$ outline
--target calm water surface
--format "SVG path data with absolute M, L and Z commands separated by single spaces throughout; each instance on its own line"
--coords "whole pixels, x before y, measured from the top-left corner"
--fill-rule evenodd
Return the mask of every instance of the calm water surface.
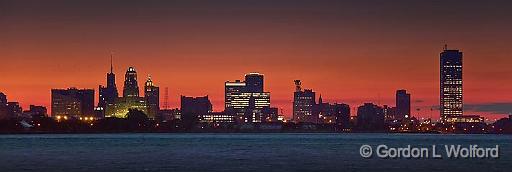
M 0 171 L 268 171 L 414 171 L 507 171 L 512 169 L 512 135 L 452 135 L 398 134 L 44 134 L 39 135 L 0 135 Z M 473 143 L 483 147 L 500 146 L 500 159 L 382 159 L 374 157 L 369 159 L 362 158 L 359 153 L 359 149 L 364 143 L 373 146 L 384 144 L 391 146 L 397 146 L 430 147 L 434 144 L 441 146 L 449 144 L 457 144 L 468 146 Z

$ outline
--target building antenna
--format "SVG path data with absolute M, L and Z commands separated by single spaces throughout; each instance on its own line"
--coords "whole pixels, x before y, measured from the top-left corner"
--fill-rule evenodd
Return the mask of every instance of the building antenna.
M 165 87 L 165 91 L 164 102 L 164 109 L 167 110 L 168 110 L 168 87 Z
M 111 67 L 111 73 L 113 73 L 113 53 L 111 50 L 110 55 L 111 59 L 110 59 L 111 61 L 110 66 L 111 64 L 110 69 Z
M 444 49 L 445 51 L 448 50 L 447 45 L 446 43 L 444 46 Z

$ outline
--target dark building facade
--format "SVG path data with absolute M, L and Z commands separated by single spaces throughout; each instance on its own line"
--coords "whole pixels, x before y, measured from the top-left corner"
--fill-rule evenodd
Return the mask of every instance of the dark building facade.
M 94 89 L 84 89 L 70 88 L 68 89 L 51 89 L 52 109 L 52 117 L 61 116 L 73 117 L 77 118 L 81 117 L 94 116 Z
M 448 118 L 455 118 L 463 116 L 463 61 L 463 53 L 458 50 L 449 50 L 445 45 L 445 50 L 440 53 L 440 115 L 443 120 L 448 120 Z
M 4 105 L 4 107 L 7 103 L 7 97 L 4 93 L 0 92 L 0 106 Z
M 29 109 L 28 111 L 24 111 L 23 113 L 28 115 L 32 117 L 33 118 L 42 118 L 47 116 L 47 108 L 43 106 L 30 105 Z
M 7 97 L 4 93 L 0 92 L 0 120 L 3 119 L 7 118 Z
M 113 69 L 112 58 L 111 60 L 111 64 L 110 71 L 107 75 L 107 85 L 106 87 L 101 85 L 99 87 L 99 96 L 98 107 L 100 107 L 102 112 L 103 112 L 103 116 L 105 115 L 104 112 L 108 105 L 112 105 L 119 96 L 116 84 L 116 78 L 114 72 L 113 74 Z
M 337 104 L 332 105 L 334 110 L 334 115 L 336 120 L 336 124 L 338 128 L 344 130 L 349 129 L 351 128 L 350 123 L 350 118 L 351 114 L 350 107 L 348 104 L 339 104 L 335 103 Z
M 409 93 L 408 94 L 406 90 L 397 90 L 396 93 L 396 113 L 394 117 L 395 119 L 400 120 L 407 118 L 411 116 L 411 97 Z
M 385 121 L 384 117 L 383 110 L 382 108 L 372 103 L 365 103 L 365 104 L 357 108 L 357 129 L 361 131 L 384 131 L 385 129 Z
M 203 115 L 209 114 L 212 110 L 212 105 L 208 97 L 209 96 L 199 97 L 193 97 L 181 96 L 181 117 L 185 127 L 191 127 L 200 120 L 199 117 Z
M 134 67 L 129 67 L 126 72 L 125 74 L 125 78 L 123 90 L 123 97 L 139 97 L 139 89 L 137 79 L 137 73 Z
M 144 91 L 145 101 L 148 109 L 147 112 L 148 117 L 152 119 L 155 119 L 160 110 L 159 95 L 159 87 L 156 86 L 151 79 L 150 75 L 145 83 Z
M 264 75 L 261 74 L 256 72 L 254 72 L 245 75 L 246 91 L 246 92 L 259 93 L 264 92 Z
M 294 92 L 293 109 L 293 121 L 298 122 L 314 123 L 318 123 L 319 118 L 318 113 L 315 113 L 316 103 L 315 92 L 309 89 L 302 90 L 300 80 L 296 80 L 295 82 L 296 86 L 296 91 Z

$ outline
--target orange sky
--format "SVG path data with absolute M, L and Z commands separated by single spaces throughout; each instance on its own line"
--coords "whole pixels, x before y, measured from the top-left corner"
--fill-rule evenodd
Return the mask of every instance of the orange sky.
M 105 2 L 55 3 L 34 2 L 30 3 L 1 1 L 0 6 L 0 91 L 6 93 L 10 101 L 19 101 L 25 107 L 32 104 L 50 106 L 50 89 L 72 87 L 97 89 L 99 84 L 105 84 L 105 75 L 109 68 L 109 53 L 114 50 L 114 64 L 118 88 L 121 92 L 125 69 L 134 65 L 142 82 L 149 73 L 157 85 L 161 87 L 161 97 L 163 102 L 164 87 L 169 87 L 170 107 L 179 107 L 179 95 L 196 96 L 209 95 L 216 111 L 223 110 L 223 81 L 241 79 L 245 73 L 256 71 L 265 74 L 265 89 L 271 92 L 272 105 L 283 109 L 286 115 L 290 116 L 294 89 L 293 80 L 301 79 L 305 88 L 311 88 L 323 96 L 324 101 L 349 103 L 353 108 L 365 102 L 394 105 L 395 89 L 407 89 L 412 95 L 413 109 L 420 108 L 417 117 L 439 117 L 438 112 L 430 112 L 430 107 L 438 105 L 439 73 L 439 54 L 445 42 L 452 48 L 462 49 L 464 55 L 464 102 L 478 108 L 491 107 L 491 110 L 468 110 L 467 114 L 478 114 L 493 118 L 500 117 L 512 111 L 512 57 L 512 41 L 510 17 L 512 13 L 511 5 L 505 1 L 490 3 L 471 1 L 464 5 L 453 6 L 446 4 L 421 2 L 412 4 L 406 1 L 397 1 L 393 4 L 351 1 L 334 2 L 328 1 L 308 1 L 272 3 L 265 1 L 206 3 L 179 1 L 173 3 L 156 1 L 123 3 L 112 1 Z M 493 103 L 502 103 L 501 107 L 494 109 Z

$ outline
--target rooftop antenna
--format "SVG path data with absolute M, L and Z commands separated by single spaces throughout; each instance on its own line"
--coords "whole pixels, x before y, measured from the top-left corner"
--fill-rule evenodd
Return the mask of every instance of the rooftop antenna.
M 111 67 L 110 65 L 111 70 L 110 73 L 113 73 L 113 53 L 111 50 L 110 54 L 111 60 L 110 58 L 111 61 L 111 65 L 110 63 Z
M 168 87 L 165 87 L 165 91 L 164 102 L 164 109 L 166 109 L 166 111 L 169 107 L 168 106 Z
M 444 49 L 445 51 L 448 50 L 447 45 L 446 43 L 444 46 Z

